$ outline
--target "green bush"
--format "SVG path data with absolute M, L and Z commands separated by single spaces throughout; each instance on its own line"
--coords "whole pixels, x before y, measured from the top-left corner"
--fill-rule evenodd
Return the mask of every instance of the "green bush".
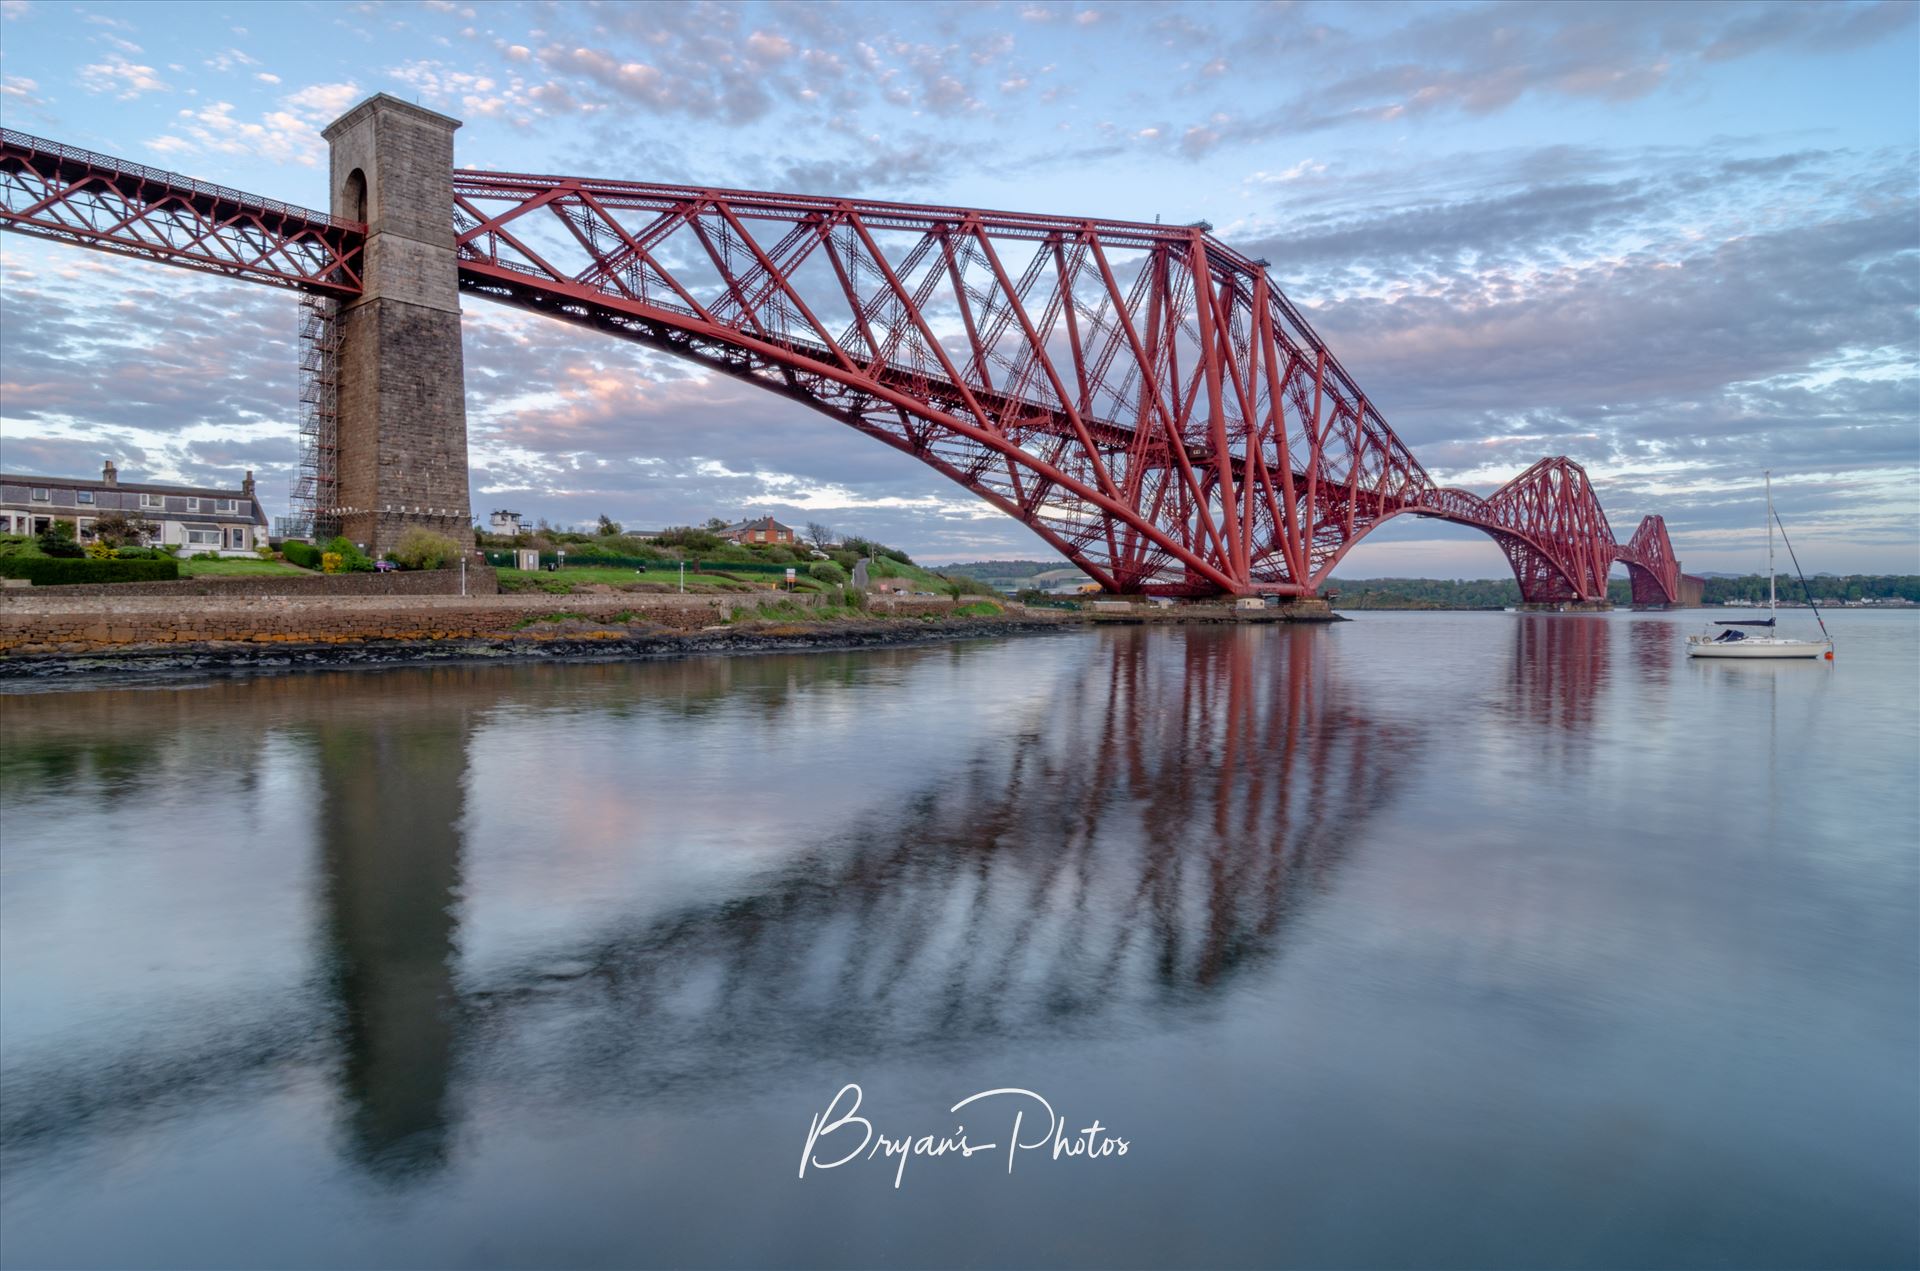
M 711 531 L 686 527 L 670 527 L 659 535 L 655 541 L 662 546 L 678 547 L 701 553 L 719 551 L 725 541 Z
M 438 570 L 457 563 L 463 549 L 453 538 L 416 525 L 402 532 L 390 555 L 391 559 L 405 569 L 418 570 Z
M 16 557 L 0 558 L 0 577 L 27 579 L 37 586 L 175 580 L 179 575 L 177 562 L 170 560 L 101 560 L 85 558 Z
M 0 535 L 0 558 L 20 556 L 37 557 L 42 556 L 35 541 L 30 535 Z
M 668 558 L 666 554 L 639 540 L 628 536 L 615 536 L 602 539 L 586 541 L 566 548 L 569 561 L 581 564 L 602 563 L 622 564 L 655 562 Z
M 848 572 L 833 561 L 817 561 L 808 566 L 808 575 L 821 583 L 837 586 L 848 581 Z
M 71 521 L 56 519 L 37 537 L 37 546 L 45 556 L 53 558 L 79 558 L 84 556 L 84 549 L 75 539 L 74 526 Z
M 282 544 L 282 554 L 288 562 L 306 569 L 319 569 L 321 562 L 322 551 L 313 544 L 299 540 L 288 540 Z
M 119 513 L 110 512 L 94 520 L 91 529 L 94 537 L 114 548 L 143 546 L 143 540 L 149 540 L 159 536 L 160 528 L 156 523 Z
M 325 545 L 322 555 L 333 554 L 340 558 L 338 572 L 370 572 L 374 570 L 374 561 L 363 552 L 350 540 L 344 536 L 337 536 Z

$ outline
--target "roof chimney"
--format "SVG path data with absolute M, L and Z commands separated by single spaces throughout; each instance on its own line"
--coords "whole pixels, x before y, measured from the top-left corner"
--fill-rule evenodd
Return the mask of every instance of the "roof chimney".
M 109 459 L 104 462 L 102 478 L 106 486 L 117 486 L 117 469 L 114 463 Z
M 241 487 L 242 493 L 250 497 L 254 494 L 255 488 L 254 476 L 250 469 L 245 471 L 245 475 Z

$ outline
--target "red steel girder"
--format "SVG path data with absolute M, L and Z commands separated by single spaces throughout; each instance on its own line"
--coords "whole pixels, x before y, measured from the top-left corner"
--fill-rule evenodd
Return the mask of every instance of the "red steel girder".
M 1644 517 L 1628 544 L 1615 548 L 1615 559 L 1628 566 L 1634 606 L 1666 606 L 1680 603 L 1680 569 L 1662 516 L 1655 514 Z
M 563 177 L 456 171 L 454 181 L 462 287 L 481 295 L 612 331 L 783 392 L 916 456 L 1020 519 L 1106 586 L 1125 592 L 1311 592 L 1343 543 L 1433 487 L 1422 468 L 1263 270 L 1197 226 L 1178 227 L 969 209 Z
M 365 237 L 365 225 L 13 131 L 0 129 L 0 228 L 194 269 L 291 287 L 308 293 L 350 296 L 360 293 L 360 258 Z
M 638 182 L 455 170 L 453 215 L 463 290 L 635 340 L 786 395 L 912 455 L 1026 524 L 1110 590 L 1170 594 L 1311 593 L 1370 529 L 1406 513 L 1473 525 L 1501 544 L 1529 602 L 1602 600 L 1613 561 L 1628 565 L 1638 603 L 1672 602 L 1678 569 L 1660 517 L 1648 517 L 1626 547 L 1617 546 L 1583 468 L 1565 457 L 1542 460 L 1487 498 L 1437 486 L 1258 262 L 1216 240 L 1205 225 L 1180 226 Z M 364 225 L 11 131 L 0 134 L 0 228 L 319 294 L 357 295 Z

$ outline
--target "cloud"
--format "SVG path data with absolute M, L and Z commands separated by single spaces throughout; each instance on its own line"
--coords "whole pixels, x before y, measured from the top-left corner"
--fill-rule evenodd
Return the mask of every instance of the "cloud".
M 123 56 L 115 53 L 102 62 L 83 66 L 78 70 L 78 82 L 87 92 L 111 95 L 122 101 L 133 100 L 147 93 L 170 91 L 167 84 L 159 78 L 154 67 L 131 62 Z
M 1366 34 L 1329 25 L 1306 25 L 1284 16 L 1253 16 L 1239 28 L 1213 31 L 1180 18 L 1162 18 L 1158 30 L 1178 26 L 1195 70 L 1178 94 L 1207 101 L 1213 118 L 1180 126 L 1181 152 L 1197 158 L 1224 146 L 1249 145 L 1335 128 L 1454 115 L 1487 116 L 1510 110 L 1525 100 L 1624 103 L 1693 82 L 1707 66 L 1787 46 L 1806 54 L 1835 52 L 1911 33 L 1920 11 L 1915 5 L 1612 6 L 1569 3 L 1371 10 L 1401 18 Z M 1229 63 L 1241 72 L 1299 86 L 1290 98 L 1249 112 L 1235 77 L 1219 73 Z
M 25 77 L 0 76 L 0 100 L 13 107 L 30 107 L 46 105 L 45 99 L 39 95 L 39 86 L 36 81 Z
M 234 104 L 220 100 L 195 108 L 182 109 L 165 133 L 147 143 L 162 154 L 214 153 L 238 156 L 256 156 L 271 162 L 317 167 L 325 149 L 320 130 L 354 103 L 361 93 L 353 83 L 322 83 L 307 86 L 281 98 L 279 107 L 250 122 L 237 116 Z

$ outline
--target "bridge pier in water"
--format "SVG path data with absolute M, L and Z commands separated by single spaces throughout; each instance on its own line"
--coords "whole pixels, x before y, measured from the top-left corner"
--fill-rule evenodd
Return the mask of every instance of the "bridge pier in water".
M 337 376 L 337 509 L 331 518 L 346 537 L 378 555 L 392 548 L 405 528 L 418 525 L 465 540 L 471 535 L 458 275 L 452 218 L 453 135 L 460 122 L 381 93 L 362 102 L 329 126 L 331 211 L 367 225 L 361 293 L 340 304 Z

